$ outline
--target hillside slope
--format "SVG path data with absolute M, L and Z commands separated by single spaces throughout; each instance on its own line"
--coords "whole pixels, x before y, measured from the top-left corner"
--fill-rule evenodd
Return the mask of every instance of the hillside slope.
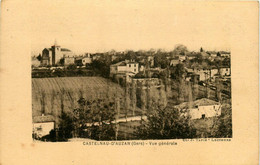
M 46 114 L 59 115 L 63 106 L 65 112 L 71 111 L 78 106 L 77 102 L 80 97 L 84 97 L 88 100 L 99 98 L 109 98 L 113 99 L 117 95 L 122 96 L 124 92 L 122 88 L 118 85 L 104 78 L 98 77 L 65 77 L 61 78 L 32 78 L 32 116 L 40 116 L 43 112 Z

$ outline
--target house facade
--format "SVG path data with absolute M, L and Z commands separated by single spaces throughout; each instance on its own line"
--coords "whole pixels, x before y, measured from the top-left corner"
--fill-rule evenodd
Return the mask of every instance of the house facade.
M 83 56 L 77 57 L 75 60 L 76 65 L 81 66 L 85 66 L 87 64 L 91 64 L 93 59 L 91 55 L 88 53 L 87 53 Z
M 194 73 L 195 75 L 199 75 L 199 81 L 204 81 L 209 79 L 213 79 L 216 77 L 214 76 L 218 74 L 218 69 L 216 68 L 208 69 L 196 68 L 192 69 L 190 68 L 186 68 L 186 70 L 190 73 Z
M 33 131 L 34 137 L 40 138 L 44 136 L 49 135 L 50 131 L 54 129 L 55 127 L 55 121 L 53 116 L 51 115 L 44 115 L 40 116 L 37 116 L 33 117 Z
M 70 65 L 75 64 L 75 57 L 71 57 L 67 56 L 69 57 L 64 57 L 64 65 L 66 66 Z
M 179 56 L 176 57 L 171 59 L 170 62 L 170 66 L 175 66 L 181 62 L 181 59 L 180 61 Z
M 176 108 L 185 116 L 190 116 L 192 120 L 193 119 L 202 119 L 211 117 L 220 116 L 221 114 L 221 104 L 217 102 L 206 98 L 201 98 L 203 99 L 200 99 L 190 103 L 189 102 L 185 102 L 180 104 L 174 107 Z
M 139 73 L 139 63 L 138 63 L 134 61 L 124 60 L 126 61 L 122 61 L 117 63 L 110 66 L 110 77 L 120 77 L 126 79 L 126 81 L 130 81 L 130 77 L 134 76 L 135 74 Z
M 227 52 L 223 51 L 221 52 L 220 53 L 221 57 L 228 58 L 230 58 L 230 52 Z
M 125 60 L 126 61 L 122 61 L 117 63 L 110 66 L 110 74 L 124 73 L 131 72 L 135 74 L 137 74 L 139 71 L 139 65 L 138 63 L 133 61 Z

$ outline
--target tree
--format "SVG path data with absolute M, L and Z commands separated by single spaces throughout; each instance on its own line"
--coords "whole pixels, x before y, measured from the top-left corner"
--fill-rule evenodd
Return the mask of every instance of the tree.
M 126 56 L 125 56 L 127 60 L 136 60 L 137 59 L 136 52 L 132 51 L 134 50 L 129 50 L 128 52 L 127 50 Z
M 126 83 L 125 90 L 125 117 L 127 118 L 130 106 L 130 92 L 129 90 L 130 86 L 129 88 L 130 84 L 128 83 Z
M 39 62 L 40 60 L 41 62 L 42 58 L 41 54 L 40 54 L 36 57 Z
M 192 127 L 189 123 L 190 118 L 182 115 L 181 114 L 177 109 L 170 107 L 163 108 L 159 106 L 154 106 L 152 107 L 156 107 L 151 111 L 147 117 L 147 121 L 142 122 L 142 124 L 138 127 L 136 133 L 135 131 L 135 135 L 137 138 L 144 139 L 179 139 L 192 138 L 196 137 L 196 129 Z
M 232 109 L 230 108 L 226 109 L 225 109 L 224 113 L 223 111 L 219 118 L 216 118 L 216 121 L 212 128 L 211 137 L 218 138 L 231 138 L 232 136 Z
M 107 57 L 102 57 L 97 60 L 93 60 L 89 67 L 97 74 L 107 78 L 108 77 L 109 77 L 110 72 L 110 68 L 111 60 L 109 56 L 105 56 Z
M 71 64 L 66 68 L 69 70 L 73 70 L 77 69 L 77 66 L 75 64 Z
M 61 58 L 59 62 L 61 65 L 64 65 L 64 60 L 65 62 L 64 58 Z
M 75 108 L 71 114 L 62 111 L 60 117 L 58 133 L 57 140 L 61 141 L 65 141 L 69 138 L 75 137 L 90 138 L 98 140 L 115 140 L 115 132 L 114 127 L 112 121 L 115 121 L 115 104 L 107 99 L 103 99 L 99 98 L 94 100 L 87 100 L 81 96 L 78 102 L 78 108 Z
M 173 51 L 173 54 L 176 55 L 184 55 L 188 53 L 188 51 L 187 47 L 181 44 L 177 44 L 179 45 L 176 45 Z
M 177 65 L 171 68 L 171 78 L 175 80 L 180 82 L 183 78 L 185 73 L 186 73 L 185 69 L 183 64 L 177 64 Z
M 169 64 L 169 62 L 167 58 L 166 57 L 166 53 L 162 52 L 158 52 L 155 54 L 154 61 L 154 66 L 157 67 L 162 67 L 160 68 L 165 69 Z
M 68 139 L 73 137 L 73 133 L 72 135 L 74 129 L 73 120 L 71 116 L 66 113 L 62 111 L 60 118 L 59 126 L 58 131 L 58 138 L 57 136 L 56 140 L 61 141 L 67 141 Z
M 46 94 L 44 90 L 42 90 L 41 93 L 40 104 L 41 102 L 41 113 L 44 114 L 46 113 L 45 104 L 46 106 L 46 99 L 45 101 L 46 97 Z

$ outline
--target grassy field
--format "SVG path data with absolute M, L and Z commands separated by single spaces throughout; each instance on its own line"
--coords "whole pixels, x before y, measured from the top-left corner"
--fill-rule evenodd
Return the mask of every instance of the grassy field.
M 119 98 L 124 94 L 124 90 L 118 85 L 114 83 L 107 79 L 99 77 L 65 77 L 61 78 L 32 78 L 32 112 L 33 116 L 38 116 L 42 114 L 42 111 L 44 108 L 45 114 L 59 115 L 61 111 L 62 107 L 62 101 L 63 103 L 64 111 L 71 111 L 78 106 L 77 102 L 80 97 L 85 97 L 88 101 L 96 98 L 112 98 L 119 94 Z

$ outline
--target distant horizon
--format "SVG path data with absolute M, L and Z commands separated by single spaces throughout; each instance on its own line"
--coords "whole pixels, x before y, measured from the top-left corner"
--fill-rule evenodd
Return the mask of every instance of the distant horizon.
M 171 47 L 173 48 L 154 48 L 140 49 L 133 49 L 129 48 L 121 49 L 112 49 L 114 48 L 108 49 L 99 50 L 101 49 L 91 50 L 90 48 L 89 50 L 85 49 L 85 50 L 80 49 L 76 50 L 76 51 L 68 46 L 64 46 L 58 42 L 57 41 L 57 45 L 61 46 L 61 48 L 66 48 L 70 50 L 74 53 L 78 55 L 80 55 L 86 53 L 104 53 L 109 52 L 113 50 L 117 52 L 132 51 L 147 51 L 152 50 L 152 49 L 157 51 L 158 50 L 162 50 L 166 52 L 170 52 L 174 50 L 175 46 L 179 45 L 183 45 L 187 47 L 188 51 L 190 52 L 194 51 L 195 52 L 199 52 L 201 47 L 206 51 L 215 51 L 217 52 L 222 51 L 226 51 L 230 52 L 230 48 L 225 47 L 221 48 L 217 48 L 207 49 L 207 47 L 204 47 L 202 46 L 196 49 L 189 49 L 189 47 L 184 44 L 176 44 Z M 52 45 L 53 47 L 55 40 L 52 44 L 48 44 L 51 46 L 43 46 L 42 49 L 40 48 L 31 51 L 31 55 L 33 56 L 37 55 L 42 54 L 42 50 L 46 48 L 51 48 Z

